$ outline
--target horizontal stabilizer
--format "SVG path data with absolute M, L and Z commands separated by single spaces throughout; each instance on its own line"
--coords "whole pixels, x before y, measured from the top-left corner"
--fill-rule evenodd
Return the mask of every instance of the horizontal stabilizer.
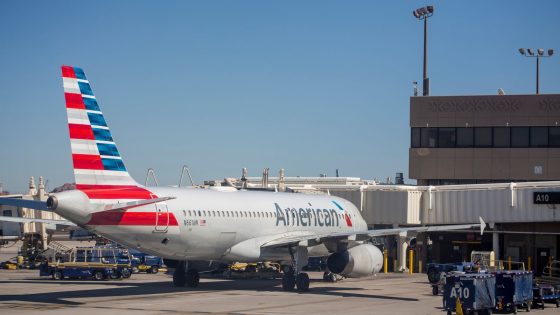
M 173 199 L 175 199 L 175 197 L 164 197 L 160 198 L 150 199 L 144 200 L 140 200 L 124 203 L 120 203 L 105 205 L 101 206 L 103 207 L 103 211 L 112 210 L 128 210 L 128 209 L 142 206 L 161 202 Z
M 0 196 L 0 205 L 6 205 L 32 209 L 46 211 L 53 211 L 47 207 L 47 203 L 44 201 L 28 200 L 17 198 L 1 198 Z
M 76 226 L 76 224 L 66 220 L 52 220 L 46 219 L 28 218 L 14 217 L 0 216 L 0 222 L 5 222 L 26 223 L 42 223 L 52 225 L 72 226 Z

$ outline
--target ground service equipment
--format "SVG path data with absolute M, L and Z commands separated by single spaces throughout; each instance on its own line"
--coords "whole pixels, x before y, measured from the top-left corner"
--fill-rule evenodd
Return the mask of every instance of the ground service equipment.
M 495 296 L 496 294 L 496 309 L 500 311 L 507 311 L 516 314 L 519 307 L 525 308 L 528 311 L 530 311 L 532 299 L 533 299 L 533 273 L 529 271 L 498 271 L 493 273 L 496 277 Z
M 496 280 L 495 275 L 491 274 L 471 274 L 451 275 L 447 277 L 444 287 L 443 306 L 449 315 L 457 311 L 457 301 L 459 298 L 461 309 L 464 314 L 469 314 L 477 312 L 479 314 L 491 314 L 495 306 L 495 288 Z
M 61 280 L 65 278 L 76 279 L 92 279 L 97 280 L 127 278 L 131 276 L 131 260 L 126 249 L 111 247 L 79 247 L 72 250 L 68 257 L 52 262 L 45 261 L 40 268 L 40 276 L 50 276 L 55 280 Z

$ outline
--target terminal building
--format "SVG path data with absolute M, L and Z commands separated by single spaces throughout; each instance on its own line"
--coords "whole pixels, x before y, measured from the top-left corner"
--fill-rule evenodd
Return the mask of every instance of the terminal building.
M 477 223 L 479 215 L 490 225 L 484 236 L 472 231 L 419 234 L 417 238 L 415 261 L 418 267 L 432 261 L 445 263 L 469 260 L 472 250 L 494 250 L 497 259 L 523 262 L 538 274 L 550 259 L 557 259 L 560 242 L 560 201 L 540 202 L 534 198 L 541 193 L 560 193 L 560 94 L 548 95 L 430 96 L 410 97 L 410 123 L 411 139 L 409 151 L 409 177 L 417 181 L 418 186 L 400 185 L 382 185 L 357 178 L 331 178 L 273 177 L 266 181 L 267 187 L 276 186 L 299 192 L 322 192 L 342 197 L 351 201 L 359 208 L 371 229 L 401 226 Z M 389 251 L 389 256 L 398 262 L 394 269 L 406 269 L 404 253 L 413 234 L 402 237 L 387 238 L 384 245 Z M 248 182 L 257 185 L 264 181 L 259 178 L 248 178 Z

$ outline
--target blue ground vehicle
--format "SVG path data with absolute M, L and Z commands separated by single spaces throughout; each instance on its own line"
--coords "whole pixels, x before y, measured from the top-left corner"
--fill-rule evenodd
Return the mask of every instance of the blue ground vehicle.
M 444 264 L 436 263 L 427 263 L 427 273 L 428 279 L 430 283 L 435 284 L 439 282 L 441 277 L 441 273 L 445 273 L 453 271 L 458 271 L 462 272 L 473 271 L 476 269 L 476 264 L 469 262 L 461 262 L 457 263 L 448 263 Z
M 114 247 L 79 247 L 72 250 L 66 257 L 54 262 L 46 262 L 41 265 L 40 270 L 40 276 L 50 276 L 55 280 L 61 280 L 66 278 L 73 279 L 92 279 L 97 280 L 127 278 L 130 277 L 132 268 L 130 257 L 127 250 Z
M 132 269 L 131 269 L 133 273 L 145 272 L 149 273 L 154 274 L 158 273 L 160 268 L 164 265 L 163 259 L 157 256 L 150 255 L 132 250 L 131 251 L 131 265 Z

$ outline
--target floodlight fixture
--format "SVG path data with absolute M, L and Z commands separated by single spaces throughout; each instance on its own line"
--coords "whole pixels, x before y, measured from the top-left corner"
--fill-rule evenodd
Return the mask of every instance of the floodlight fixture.
M 415 10 L 413 12 L 414 17 L 421 19 L 421 20 L 431 16 L 432 15 L 433 15 L 434 10 L 434 6 L 424 6 L 426 7 L 422 7 Z
M 539 94 L 539 85 L 540 81 L 539 77 L 540 69 L 540 59 L 546 57 L 550 57 L 553 55 L 554 51 L 553 49 L 548 49 L 547 51 L 547 55 L 545 55 L 545 49 L 541 48 L 536 49 L 536 55 L 534 49 L 528 48 L 526 49 L 527 53 L 525 53 L 525 49 L 523 48 L 519 48 L 519 52 L 526 57 L 535 57 L 537 62 L 536 63 L 536 94 Z

